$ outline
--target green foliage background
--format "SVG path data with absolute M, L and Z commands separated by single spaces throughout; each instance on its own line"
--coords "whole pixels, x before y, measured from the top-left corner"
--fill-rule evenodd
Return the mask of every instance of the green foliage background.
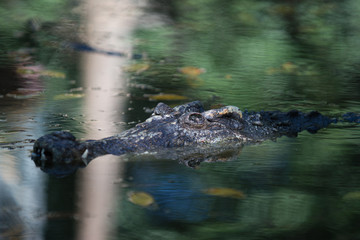
M 170 93 L 185 96 L 190 100 L 201 100 L 209 104 L 223 104 L 234 105 L 252 110 L 286 110 L 297 109 L 303 111 L 319 110 L 326 115 L 335 116 L 349 111 L 360 112 L 360 24 L 360 6 L 357 0 L 334 1 L 254 1 L 188 0 L 153 1 L 155 9 L 147 9 L 163 15 L 166 22 L 138 28 L 133 36 L 134 52 L 146 56 L 139 60 L 131 60 L 135 64 L 149 64 L 149 70 L 129 73 L 129 82 L 150 85 L 150 89 L 129 89 L 131 98 L 128 104 L 136 113 L 128 113 L 127 120 L 134 123 L 149 116 L 143 110 L 144 106 L 152 108 L 156 103 L 143 96 L 147 94 Z M 358 127 L 348 128 L 341 124 L 315 134 L 301 133 L 297 139 L 282 138 L 275 142 L 266 142 L 258 146 L 246 146 L 240 156 L 232 162 L 203 164 L 199 170 L 187 169 L 175 162 L 169 168 L 185 172 L 192 182 L 192 191 L 202 192 L 203 183 L 224 187 L 239 188 L 247 194 L 247 198 L 243 200 L 212 199 L 208 220 L 198 223 L 177 222 L 165 226 L 152 222 L 150 211 L 133 205 L 126 200 L 126 191 L 132 188 L 131 181 L 124 181 L 128 185 L 119 197 L 119 207 L 113 211 L 118 215 L 117 230 L 111 233 L 115 236 L 126 233 L 144 239 L 179 239 L 183 237 L 201 239 L 223 238 L 228 239 L 306 239 L 350 239 L 359 235 L 358 227 L 360 208 L 359 196 L 360 172 L 358 161 L 360 154 L 360 133 Z M 46 90 L 43 110 L 48 117 L 61 111 L 78 117 L 82 104 L 78 98 L 59 103 L 52 96 L 81 85 L 77 64 L 78 58 L 77 53 L 63 47 L 63 43 L 75 41 L 69 32 L 77 28 L 76 24 L 64 25 L 64 20 L 78 21 L 77 16 L 70 11 L 77 4 L 73 1 L 55 0 L 2 0 L 0 4 L 0 64 L 9 64 L 7 53 L 33 43 L 37 51 L 35 60 L 50 69 L 66 72 L 67 79 L 63 80 L 45 78 Z M 207 70 L 195 78 L 179 73 L 179 68 L 188 66 Z M 64 127 L 81 134 L 81 122 L 75 122 L 70 118 L 63 120 L 58 128 Z M 169 170 L 162 164 L 157 165 L 154 176 L 166 176 Z M 214 216 L 225 213 L 232 218 L 221 221 Z M 145 186 L 158 186 L 149 180 Z M 130 162 L 125 165 L 129 168 L 138 163 Z M 18 37 L 30 32 L 29 38 Z M 166 101 L 172 105 L 183 102 Z M 38 23 L 40 28 L 31 30 Z M 69 84 L 70 79 L 77 83 Z M 278 175 L 285 176 L 279 180 Z

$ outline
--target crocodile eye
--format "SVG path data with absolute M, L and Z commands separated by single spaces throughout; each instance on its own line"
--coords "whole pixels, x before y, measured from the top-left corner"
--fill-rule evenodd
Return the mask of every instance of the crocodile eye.
M 201 113 L 197 113 L 193 112 L 191 113 L 189 113 L 185 118 L 185 123 L 189 126 L 195 128 L 203 128 L 206 124 L 206 120 Z

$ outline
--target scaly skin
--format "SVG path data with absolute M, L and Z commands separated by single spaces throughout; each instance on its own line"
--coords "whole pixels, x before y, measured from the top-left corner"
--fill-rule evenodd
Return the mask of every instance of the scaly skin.
M 199 101 L 189 103 L 172 108 L 160 102 L 149 119 L 118 135 L 99 140 L 77 141 L 73 135 L 68 132 L 59 131 L 44 136 L 35 141 L 32 157 L 35 164 L 48 173 L 58 175 L 66 175 L 74 171 L 79 167 L 83 167 L 96 157 L 107 154 L 120 155 L 134 152 L 138 153 L 166 149 L 176 149 L 185 147 L 197 149 L 202 157 L 213 159 L 209 156 L 217 156 L 219 152 L 227 151 L 229 145 L 238 147 L 248 143 L 254 143 L 276 138 L 285 135 L 291 137 L 304 130 L 314 133 L 319 130 L 338 120 L 324 116 L 317 112 L 311 112 L 307 114 L 296 111 L 284 113 L 276 111 L 248 112 L 241 112 L 237 107 L 231 106 L 205 111 Z M 360 115 L 349 113 L 348 117 L 352 121 L 359 122 Z M 178 154 L 180 158 L 192 159 L 191 157 Z M 195 151 L 190 151 L 193 155 Z

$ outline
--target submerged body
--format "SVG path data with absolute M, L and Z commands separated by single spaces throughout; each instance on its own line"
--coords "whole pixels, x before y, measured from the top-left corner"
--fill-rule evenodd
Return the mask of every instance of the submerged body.
M 86 166 L 92 159 L 105 154 L 121 155 L 125 153 L 155 151 L 159 149 L 174 149 L 189 146 L 197 146 L 203 150 L 202 146 L 213 147 L 218 151 L 228 145 L 240 146 L 247 143 L 254 143 L 283 136 L 296 136 L 298 132 L 305 130 L 314 133 L 319 130 L 338 120 L 324 116 L 317 112 L 303 113 L 296 111 L 291 111 L 286 113 L 275 111 L 249 112 L 242 112 L 237 107 L 231 106 L 205 111 L 200 101 L 196 101 L 172 108 L 163 103 L 159 103 L 150 118 L 134 127 L 115 136 L 99 140 L 77 141 L 73 135 L 68 132 L 61 131 L 46 135 L 38 139 L 35 143 L 32 158 L 37 166 L 50 173 L 57 173 L 70 171 L 75 167 Z M 359 121 L 359 115 L 350 115 L 351 121 Z

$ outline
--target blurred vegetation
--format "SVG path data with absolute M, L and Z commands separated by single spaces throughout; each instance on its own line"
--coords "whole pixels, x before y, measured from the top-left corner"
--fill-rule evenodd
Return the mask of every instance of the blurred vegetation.
M 68 9 L 67 5 L 72 1 L 68 0 L 55 0 L 51 1 L 41 0 L 26 1 L 22 0 L 5 0 L 0 2 L 0 30 L 6 39 L 1 38 L 1 43 L 6 44 L 4 49 L 14 49 L 14 47 L 24 47 L 24 41 L 16 42 L 15 39 L 21 35 L 29 34 L 29 31 L 38 31 L 43 22 L 55 22 L 66 15 Z
M 4 59 L 3 64 L 11 64 L 11 59 L 8 58 L 9 53 L 24 48 L 34 48 L 30 51 L 25 51 L 25 53 L 31 52 L 36 58 L 35 62 L 45 64 L 50 68 L 61 70 L 74 71 L 74 61 L 70 61 L 74 58 L 74 53 L 69 56 L 68 50 L 61 45 L 63 41 L 73 40 L 77 27 L 78 16 L 69 10 L 75 7 L 76 2 L 72 0 L 55 0 L 51 1 L 41 0 L 28 1 L 18 0 L 6 0 L 0 2 L 0 59 Z
M 300 109 L 312 108 L 330 110 L 334 104 L 341 106 L 343 102 L 359 99 L 359 93 L 354 93 L 349 88 L 360 88 L 358 79 L 360 71 L 350 66 L 359 66 L 360 60 L 356 53 L 360 46 L 358 42 L 359 36 L 359 7 L 356 1 L 321 1 L 317 2 L 307 1 L 259 1 L 255 4 L 251 1 L 230 1 L 225 4 L 220 0 L 205 1 L 173 1 L 169 3 L 158 0 L 156 7 L 164 3 L 163 11 L 172 21 L 172 25 L 145 28 L 138 31 L 136 37 L 137 51 L 148 53 L 149 58 L 154 60 L 149 72 L 145 71 L 136 78 L 149 81 L 156 75 L 158 85 L 166 86 L 176 81 L 176 71 L 178 67 L 193 66 L 205 69 L 206 73 L 202 76 L 203 84 L 195 88 L 184 80 L 182 81 L 188 88 L 178 87 L 194 98 L 208 99 L 212 94 L 221 97 L 222 103 L 242 106 L 257 110 L 261 108 L 284 109 L 293 101 L 305 101 L 296 107 Z M 151 74 L 166 68 L 173 74 Z M 169 13 L 169 4 L 174 10 Z M 173 92 L 173 88 L 163 90 Z M 173 65 L 175 58 L 177 67 Z
M 150 109 L 159 101 L 175 104 L 191 100 L 202 100 L 212 104 L 229 104 L 252 110 L 287 110 L 296 109 L 304 111 L 317 110 L 329 115 L 338 115 L 347 111 L 360 112 L 360 54 L 360 6 L 357 0 L 335 1 L 261 1 L 179 0 L 152 0 L 152 8 L 147 10 L 163 16 L 165 20 L 160 24 L 150 24 L 138 29 L 134 36 L 134 53 L 144 56 L 125 69 L 129 73 L 131 97 L 129 106 L 136 110 L 129 113 L 128 120 L 136 122 L 140 119 L 145 119 L 149 114 L 142 111 L 145 106 Z M 119 214 L 118 234 L 144 239 L 181 239 L 185 238 L 208 239 L 216 238 L 233 239 L 353 239 L 359 232 L 357 226 L 360 219 L 359 168 L 359 128 L 346 129 L 340 126 L 312 135 L 303 132 L 297 139 L 280 138 L 277 143 L 267 142 L 259 146 L 246 146 L 237 160 L 225 163 L 202 164 L 200 170 L 188 169 L 175 163 L 148 161 L 149 165 L 157 167 L 146 167 L 146 161 L 140 163 L 126 162 L 126 177 L 134 177 L 136 184 L 129 180 L 125 185 L 132 190 L 147 192 L 140 200 L 156 201 L 158 209 L 144 208 L 128 200 L 126 190 L 119 198 L 119 208 L 113 211 Z M 46 114 L 79 111 L 83 94 L 63 91 L 75 87 L 68 82 L 77 78 L 77 53 L 63 47 L 62 42 L 77 41 L 73 34 L 78 18 L 68 10 L 76 5 L 72 0 L 1 0 L 0 8 L 0 64 L 9 63 L 7 53 L 22 47 L 35 47 L 36 62 L 43 64 L 65 79 L 45 78 L 47 91 Z M 224 195 L 224 189 L 244 193 L 244 199 L 229 199 L 223 196 L 207 196 L 204 191 L 211 188 L 222 189 L 218 195 Z M 68 129 L 81 132 L 79 124 L 59 116 L 53 121 Z M 159 213 L 162 206 L 169 207 Z
M 78 60 L 77 53 L 71 49 L 67 48 L 65 43 L 77 40 L 77 35 L 79 16 L 72 11 L 76 6 L 76 1 L 72 0 L 53 0 L 55 1 L 41 0 L 28 1 L 20 0 L 6 0 L 0 2 L 0 71 L 4 77 L 0 84 L 0 93 L 17 98 L 27 98 L 42 92 L 41 86 L 46 86 L 48 97 L 51 98 L 55 95 L 62 93 L 70 87 L 76 87 L 78 82 Z M 41 76 L 36 77 L 36 73 Z

